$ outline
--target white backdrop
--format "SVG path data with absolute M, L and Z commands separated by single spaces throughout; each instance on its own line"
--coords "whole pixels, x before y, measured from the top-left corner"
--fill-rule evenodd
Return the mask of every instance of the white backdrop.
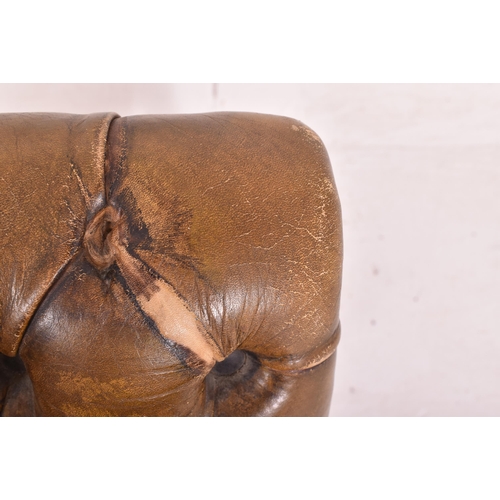
M 339 349 L 331 416 L 417 416 L 500 415 L 499 311 L 500 285 L 500 85 L 438 84 L 434 85 L 384 84 L 284 84 L 60 85 L 0 84 L 0 112 L 47 111 L 81 113 L 112 110 L 122 115 L 153 113 L 190 113 L 222 110 L 249 111 L 287 115 L 303 121 L 319 134 L 328 149 L 343 207 L 345 252 L 341 315 L 343 334 Z

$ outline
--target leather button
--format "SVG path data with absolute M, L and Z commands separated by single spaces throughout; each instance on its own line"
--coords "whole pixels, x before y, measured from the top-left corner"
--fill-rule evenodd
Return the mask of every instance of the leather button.
M 212 374 L 218 376 L 229 376 L 233 375 L 239 371 L 245 364 L 247 359 L 247 355 L 244 351 L 240 350 L 236 350 L 223 360 L 215 364 L 211 371 Z

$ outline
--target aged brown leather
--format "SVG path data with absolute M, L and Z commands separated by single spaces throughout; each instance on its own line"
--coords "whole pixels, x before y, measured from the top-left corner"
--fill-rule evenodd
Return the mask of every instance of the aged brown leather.
M 329 409 L 340 326 L 338 318 L 342 260 L 342 236 L 340 206 L 326 150 L 315 133 L 298 121 L 282 117 L 248 113 L 225 113 L 120 117 L 111 113 L 90 115 L 0 114 L 0 411 L 2 415 L 79 416 L 110 416 L 143 415 L 176 416 L 326 415 Z

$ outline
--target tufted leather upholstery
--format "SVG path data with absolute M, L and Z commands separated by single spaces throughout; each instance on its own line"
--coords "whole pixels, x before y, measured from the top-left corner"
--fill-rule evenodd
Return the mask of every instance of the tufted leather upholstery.
M 4 415 L 41 415 L 45 416 L 196 415 L 327 415 L 331 398 L 336 350 L 340 332 L 338 316 L 341 283 L 342 245 L 340 207 L 326 150 L 316 134 L 300 122 L 288 118 L 248 113 L 226 113 L 119 117 L 113 113 L 88 115 L 38 114 L 0 114 L 0 411 Z

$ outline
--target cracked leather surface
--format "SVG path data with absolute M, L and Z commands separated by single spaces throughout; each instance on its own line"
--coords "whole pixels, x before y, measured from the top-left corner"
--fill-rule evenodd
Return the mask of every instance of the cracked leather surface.
M 315 133 L 301 123 L 288 118 L 247 113 L 225 113 L 120 117 L 112 113 L 91 115 L 23 114 L 0 115 L 0 411 L 3 415 L 80 416 L 114 416 L 137 415 L 179 416 L 328 415 L 339 334 L 339 310 L 342 258 L 342 235 L 340 206 L 326 149 Z

